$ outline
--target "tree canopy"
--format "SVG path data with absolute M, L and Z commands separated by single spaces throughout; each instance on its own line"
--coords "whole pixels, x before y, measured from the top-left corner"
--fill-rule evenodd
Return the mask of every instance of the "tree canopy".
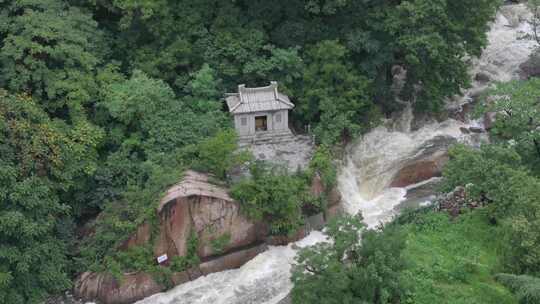
M 263 85 L 274 79 L 297 105 L 292 114 L 294 127 L 299 130 L 310 124 L 317 140 L 329 147 L 360 135 L 403 105 L 396 98 L 414 103 L 417 110 L 437 111 L 444 100 L 469 84 L 466 57 L 479 55 L 486 42 L 487 25 L 500 1 L 430 0 L 375 1 L 327 0 L 226 1 L 216 0 L 0 0 L 0 150 L 0 180 L 0 295 L 10 303 L 36 303 L 46 295 L 69 287 L 69 276 L 97 265 L 104 267 L 104 261 L 138 224 L 152 217 L 151 209 L 162 191 L 178 180 L 185 168 L 198 168 L 226 179 L 228 169 L 244 161 L 246 156 L 236 153 L 236 139 L 222 101 L 223 93 L 234 91 L 238 84 Z M 261 209 L 261 216 L 271 220 L 277 231 L 289 232 L 302 220 L 298 216 L 307 203 L 319 204 L 304 195 L 307 184 L 304 176 L 276 173 L 262 175 L 266 186 L 244 185 L 257 200 L 255 206 L 270 199 L 275 204 Z M 319 172 L 327 185 L 336 182 L 328 152 L 321 148 L 308 173 Z M 93 237 L 82 241 L 77 237 L 76 230 L 100 213 Z M 394 81 L 396 66 L 407 73 L 404 86 L 396 91 Z M 533 152 L 535 140 L 525 137 L 526 125 L 522 125 L 524 132 L 519 144 Z

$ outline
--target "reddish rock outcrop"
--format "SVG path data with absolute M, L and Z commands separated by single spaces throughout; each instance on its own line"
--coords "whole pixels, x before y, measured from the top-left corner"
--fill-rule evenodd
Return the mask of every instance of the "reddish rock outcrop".
M 316 173 L 312 180 L 310 188 L 310 193 L 314 196 L 322 196 L 325 191 L 326 190 L 323 182 L 321 177 L 319 173 Z
M 219 253 L 225 253 L 236 248 L 244 247 L 264 239 L 266 232 L 265 225 L 251 221 L 241 214 L 239 204 L 230 197 L 225 188 L 210 183 L 207 176 L 188 170 L 182 182 L 171 188 L 159 205 L 158 210 L 160 221 L 160 234 L 155 249 L 156 256 L 166 253 L 170 256 L 184 256 L 187 252 L 187 243 L 192 234 L 198 237 L 198 254 L 201 259 L 217 254 L 211 246 L 213 240 L 220 237 L 224 237 L 229 241 Z
M 192 171 L 187 171 L 181 182 L 169 189 L 157 208 L 159 222 L 158 231 L 153 245 L 155 258 L 166 253 L 169 259 L 175 256 L 186 256 L 190 238 L 195 235 L 198 240 L 197 254 L 204 262 L 200 266 L 181 273 L 175 273 L 171 279 L 174 284 L 180 284 L 194 279 L 203 274 L 239 267 L 264 249 L 257 244 L 263 243 L 267 233 L 266 225 L 251 221 L 241 214 L 239 204 L 228 195 L 226 188 L 211 183 L 208 176 Z M 165 288 L 156 283 L 150 274 L 141 273 L 124 275 L 121 284 L 108 274 L 87 273 L 78 276 L 74 290 L 75 295 L 86 300 L 97 300 L 106 304 L 117 304 L 130 303 L 161 291 Z M 145 223 L 117 249 L 122 250 L 146 244 L 151 241 L 152 229 L 150 223 Z M 212 258 L 219 253 L 214 251 L 212 240 L 224 236 L 228 243 L 219 250 L 220 257 Z
M 173 284 L 178 285 L 211 273 L 239 267 L 266 249 L 266 244 L 277 245 L 284 245 L 300 239 L 306 235 L 308 229 L 304 227 L 291 237 L 268 237 L 269 231 L 266 224 L 250 221 L 240 211 L 240 206 L 228 194 L 226 188 L 212 183 L 207 175 L 187 170 L 181 182 L 169 189 L 156 210 L 159 221 L 158 231 L 153 240 L 153 249 L 155 257 L 167 254 L 168 258 L 186 255 L 191 236 L 196 236 L 198 240 L 197 254 L 203 262 L 198 266 L 182 272 L 174 273 L 170 279 Z M 74 289 L 75 296 L 87 300 L 96 300 L 105 304 L 118 304 L 131 303 L 164 290 L 165 286 L 158 284 L 150 274 L 140 273 L 125 274 L 119 283 L 111 275 L 85 272 L 77 279 Z M 118 247 L 119 250 L 126 250 L 132 247 L 147 244 L 152 240 L 152 227 L 148 222 L 138 227 L 134 234 Z M 336 214 L 339 207 L 340 195 L 336 189 L 327 192 L 319 176 L 312 181 L 311 193 L 316 197 L 328 193 L 331 215 Z M 223 236 L 227 241 L 224 247 L 215 252 L 213 240 Z M 317 214 L 319 223 L 323 216 Z
M 164 287 L 156 283 L 151 275 L 143 273 L 129 274 L 125 274 L 121 282 L 116 281 L 110 274 L 84 272 L 77 280 L 74 288 L 76 296 L 87 300 L 98 300 L 103 303 L 129 304 L 148 296 L 163 291 Z
M 98 300 L 102 303 L 129 304 L 154 294 L 165 290 L 164 286 L 157 283 L 152 275 L 144 273 L 124 274 L 120 283 L 108 274 L 85 272 L 77 279 L 75 285 L 76 297 L 91 300 Z M 197 267 L 181 272 L 174 273 L 171 277 L 172 283 L 176 285 L 182 284 L 195 279 L 201 276 L 216 272 L 239 267 L 268 248 L 263 244 L 248 249 L 240 250 L 224 256 L 202 263 Z
M 138 227 L 135 233 L 119 247 L 119 249 L 124 250 L 125 250 L 132 247 L 139 246 L 146 244 L 150 241 L 151 237 L 151 226 L 147 223 L 145 221 L 145 223 Z
M 327 209 L 324 214 L 324 218 L 327 222 L 331 218 L 337 216 L 343 212 L 341 204 L 341 195 L 336 186 L 331 189 L 327 190 L 325 186 L 322 181 L 322 179 L 319 174 L 316 174 L 312 180 L 310 188 L 310 192 L 313 196 L 318 197 L 322 196 L 326 193 L 327 202 L 328 204 Z
M 416 160 L 400 169 L 394 177 L 390 187 L 404 187 L 418 183 L 429 179 L 435 177 L 441 176 L 443 167 L 447 162 L 449 158 L 447 152 L 443 151 L 430 155 L 428 158 Z

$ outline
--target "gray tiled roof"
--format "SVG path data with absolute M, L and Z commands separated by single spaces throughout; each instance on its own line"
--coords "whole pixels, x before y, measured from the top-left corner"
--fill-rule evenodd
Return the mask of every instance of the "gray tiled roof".
M 279 92 L 277 82 L 271 82 L 270 86 L 254 88 L 247 88 L 243 85 L 238 85 L 238 93 L 232 93 L 226 94 L 226 101 L 230 112 L 235 114 L 268 111 L 272 111 L 286 109 L 292 109 L 294 105 L 287 96 Z

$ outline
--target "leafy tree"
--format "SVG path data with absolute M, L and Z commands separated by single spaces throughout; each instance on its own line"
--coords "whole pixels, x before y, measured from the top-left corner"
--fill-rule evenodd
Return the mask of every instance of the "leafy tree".
M 26 92 L 39 98 L 39 103 L 51 114 L 66 119 L 66 112 L 70 113 L 70 119 L 84 119 L 84 109 L 93 102 L 97 92 L 95 77 L 96 69 L 105 55 L 104 34 L 97 28 L 97 24 L 90 15 L 77 8 L 71 7 L 61 0 L 31 0 L 27 1 L 2 1 L 0 17 L 4 22 L 0 26 L 0 86 L 15 92 Z
M 404 234 L 393 228 L 387 228 L 381 232 L 373 231 L 362 231 L 362 225 L 359 219 L 351 217 L 344 217 L 332 220 L 329 224 L 326 232 L 331 242 L 327 243 L 320 243 L 302 250 L 297 257 L 297 265 L 294 266 L 292 279 L 295 285 L 292 291 L 293 303 L 397 303 L 404 293 L 406 288 L 400 280 L 400 272 L 406 267 L 400 255 L 405 245 Z
M 200 142 L 195 148 L 195 156 L 192 157 L 195 159 L 194 167 L 198 169 L 215 174 L 218 178 L 223 179 L 227 178 L 227 173 L 234 167 L 242 164 L 250 160 L 250 154 L 242 151 L 238 152 L 237 138 L 236 133 L 232 130 L 228 130 L 226 131 L 220 131 L 213 137 L 208 138 Z
M 242 210 L 251 218 L 258 221 L 264 221 L 268 223 L 272 234 L 279 235 L 285 235 L 293 233 L 303 224 L 302 209 L 306 195 L 307 185 L 303 177 L 290 175 L 285 171 L 278 168 L 269 169 L 261 164 L 256 163 L 251 170 L 252 178 L 243 180 L 238 183 L 234 184 L 231 190 L 231 195 L 241 203 Z
M 319 174 L 327 190 L 331 189 L 336 184 L 337 180 L 337 170 L 335 165 L 332 160 L 332 156 L 331 152 L 330 147 L 323 145 L 317 147 L 309 165 L 310 176 L 314 176 L 315 174 Z
M 70 128 L 63 122 L 50 120 L 45 112 L 29 97 L 25 95 L 14 96 L 0 91 L 0 179 L 0 303 L 35 303 L 43 299 L 47 293 L 58 292 L 70 286 L 68 274 L 67 243 L 60 238 L 59 230 L 62 218 L 69 215 L 70 207 L 61 199 L 73 186 L 79 176 L 90 174 L 95 170 L 95 164 L 87 161 L 87 153 L 92 151 L 99 140 L 99 134 L 93 133 L 93 129 L 81 124 Z
M 513 271 L 534 273 L 540 270 L 540 222 L 538 218 L 540 211 L 540 182 L 537 178 L 530 175 L 525 167 L 521 166 L 521 160 L 518 153 L 511 148 L 494 145 L 488 145 L 477 151 L 471 148 L 459 146 L 450 150 L 450 161 L 444 169 L 444 190 L 454 189 L 457 185 L 467 185 L 467 190 L 473 199 L 484 200 L 490 203 L 489 207 L 491 218 L 502 224 L 505 229 L 505 251 L 507 267 Z
M 411 1 L 401 1 L 396 7 L 385 12 L 385 28 L 393 37 L 395 42 L 392 46 L 396 55 L 397 63 L 402 64 L 407 72 L 406 84 L 402 95 L 408 100 L 414 100 L 417 96 L 417 109 L 425 111 L 439 110 L 443 104 L 443 99 L 459 93 L 461 88 L 470 86 L 470 78 L 467 73 L 468 65 L 462 58 L 467 55 L 479 56 L 487 41 L 486 34 L 489 28 L 488 23 L 494 16 L 500 1 L 488 0 L 475 1 L 474 5 L 465 0 L 413 0 Z
M 106 270 L 101 263 L 108 261 L 112 263 L 116 249 L 139 225 L 145 222 L 155 223 L 155 207 L 164 190 L 179 180 L 183 171 L 191 165 L 212 161 L 210 169 L 222 169 L 213 166 L 230 163 L 232 156 L 226 153 L 232 153 L 236 148 L 235 138 L 224 134 L 233 134 L 227 131 L 217 131 L 228 128 L 228 122 L 225 115 L 219 107 L 220 103 L 212 99 L 216 91 L 217 80 L 213 78 L 210 68 L 205 68 L 193 76 L 190 89 L 191 94 L 181 99 L 177 98 L 171 88 L 164 81 L 153 79 L 139 71 L 135 71 L 131 77 L 110 83 L 103 92 L 102 102 L 98 106 L 99 116 L 108 134 L 104 149 L 104 162 L 95 174 L 96 184 L 93 191 L 100 194 L 101 201 L 99 207 L 104 211 L 95 224 L 96 233 L 83 241 L 79 264 L 82 269 Z M 202 147 L 198 155 L 197 147 Z
M 104 177 L 104 181 L 114 178 L 109 186 L 117 190 L 103 191 L 113 193 L 122 192 L 122 187 L 131 182 L 141 183 L 142 162 L 162 158 L 168 153 L 172 158 L 187 146 L 198 142 L 206 137 L 214 135 L 217 131 L 227 125 L 226 115 L 220 110 L 218 101 L 209 99 L 213 96 L 205 96 L 209 91 L 216 90 L 210 84 L 192 89 L 193 96 L 186 97 L 182 100 L 177 99 L 171 88 L 163 81 L 150 78 L 140 71 L 135 71 L 131 78 L 110 84 L 104 92 L 103 102 L 98 105 L 105 112 L 104 125 L 108 133 L 107 153 L 108 153 L 106 164 L 101 169 L 99 174 Z M 197 78 L 192 82 L 196 83 Z
M 336 0 L 322 1 L 322 4 L 320 1 L 308 0 L 305 5 L 307 11 L 308 11 L 314 14 L 324 14 L 328 15 L 335 14 L 337 10 L 338 9 L 344 7 L 348 4 L 349 0 Z
M 357 73 L 346 64 L 347 50 L 336 41 L 325 41 L 318 44 L 309 50 L 307 64 L 303 79 L 303 93 L 298 106 L 299 110 L 304 113 L 306 122 L 316 122 L 314 132 L 319 142 L 330 145 L 347 136 L 351 136 L 365 130 L 376 118 L 375 107 L 369 98 L 368 85 L 368 80 Z
M 538 173 L 540 173 L 540 106 L 538 103 L 540 96 L 540 79 L 535 78 L 525 81 L 513 81 L 506 83 L 498 83 L 496 88 L 487 93 L 491 96 L 480 109 L 483 112 L 491 112 L 496 113 L 496 120 L 493 127 L 490 132 L 494 139 L 500 141 L 509 141 L 521 155 L 524 163 Z

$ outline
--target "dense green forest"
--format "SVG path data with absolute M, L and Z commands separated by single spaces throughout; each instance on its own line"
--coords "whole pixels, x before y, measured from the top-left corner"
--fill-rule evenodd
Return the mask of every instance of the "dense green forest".
M 2 0 L 0 8 L 0 303 L 37 303 L 46 296 L 70 288 L 72 277 L 83 270 L 117 266 L 121 257 L 111 263 L 114 250 L 141 222 L 154 220 L 154 205 L 162 191 L 179 179 L 185 167 L 209 172 L 226 181 L 229 169 L 247 158 L 236 153 L 236 139 L 222 101 L 223 92 L 234 92 L 237 84 L 260 85 L 275 79 L 297 105 L 292 115 L 298 131 L 310 124 L 318 142 L 331 147 L 361 134 L 377 124 L 379 119 L 403 107 L 397 100 L 414 100 L 416 111 L 440 111 L 445 97 L 453 96 L 469 85 L 467 56 L 478 56 L 485 45 L 488 26 L 500 1 L 490 0 L 279 0 L 273 1 L 253 0 Z M 470 171 L 471 163 L 492 169 L 481 174 L 492 174 L 509 184 L 506 191 L 497 192 L 487 184 L 479 183 L 473 191 L 494 201 L 488 217 L 508 226 L 508 240 L 516 250 L 504 258 L 513 273 L 535 273 L 539 270 L 538 222 L 508 199 L 511 193 L 520 193 L 518 206 L 531 206 L 537 193 L 538 147 L 527 121 L 515 119 L 496 129 L 502 142 L 478 152 L 458 147 L 448 171 L 448 186 L 489 180 Z M 253 216 L 264 217 L 266 213 L 283 214 L 273 224 L 276 232 L 286 232 L 298 225 L 298 200 L 302 200 L 305 176 L 274 177 L 282 173 L 260 168 L 257 177 L 266 187 L 247 184 L 236 186 L 237 197 L 250 201 L 262 195 L 285 202 L 291 213 L 254 204 Z M 336 177 L 328 165 L 329 152 L 323 145 L 313 165 L 329 173 L 325 177 L 330 183 Z M 77 238 L 77 229 L 100 213 L 93 238 L 81 240 Z M 276 189 L 284 189 L 284 180 L 299 186 L 285 198 L 273 196 Z M 402 88 L 393 87 L 396 66 L 408 71 Z M 403 291 L 395 286 L 375 295 L 387 300 L 399 297 Z M 380 235 L 367 236 L 366 244 L 387 246 Z M 389 255 L 404 246 L 397 243 L 388 250 Z M 389 266 L 392 270 L 404 268 L 399 261 Z M 510 136 L 517 146 L 504 145 Z M 341 256 L 348 248 L 340 248 L 336 254 Z M 524 98 L 523 108 L 531 101 Z M 494 169 L 503 168 L 504 176 Z M 362 249 L 369 255 L 369 245 Z

